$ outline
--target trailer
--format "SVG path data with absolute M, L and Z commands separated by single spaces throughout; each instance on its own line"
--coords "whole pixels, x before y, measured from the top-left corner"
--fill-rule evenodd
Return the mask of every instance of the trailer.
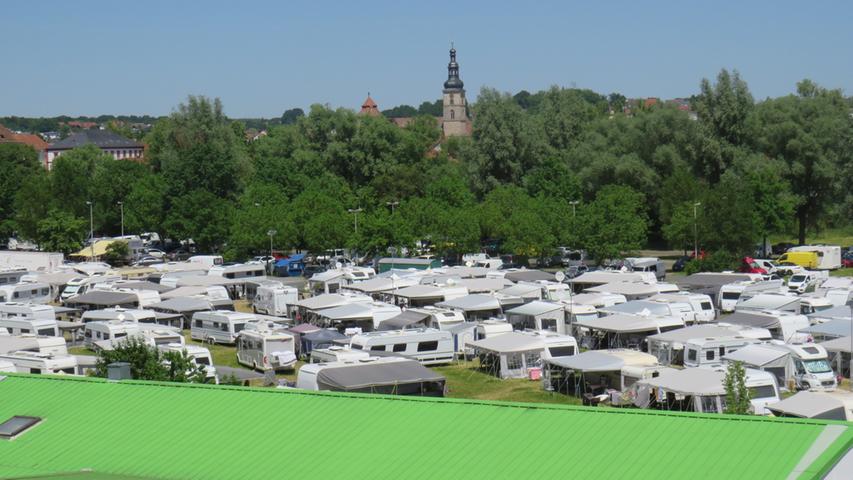
M 420 328 L 416 329 L 378 331 L 354 335 L 350 341 L 350 348 L 356 350 L 390 352 L 395 353 L 401 356 L 413 359 L 425 365 L 444 364 L 451 362 L 455 356 L 453 349 L 452 335 L 448 332 L 429 328 Z
M 271 328 L 264 322 L 250 323 L 239 333 L 237 343 L 237 358 L 239 363 L 255 370 L 271 370 L 275 371 L 292 370 L 297 362 L 296 351 L 294 336 L 282 328 Z

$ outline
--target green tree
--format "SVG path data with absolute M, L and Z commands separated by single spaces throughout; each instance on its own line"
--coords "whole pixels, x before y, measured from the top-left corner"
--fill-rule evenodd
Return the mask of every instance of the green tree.
M 624 254 L 638 250 L 643 247 L 646 241 L 648 222 L 645 210 L 645 200 L 643 195 L 629 187 L 610 185 L 601 189 L 592 202 L 581 206 L 578 212 L 579 222 L 578 226 L 580 243 L 599 264 L 606 259 L 618 258 Z
M 94 145 L 86 145 L 71 150 L 60 155 L 54 162 L 49 176 L 51 180 L 51 189 L 53 198 L 52 205 L 80 217 L 89 217 L 89 207 L 86 202 L 92 200 L 92 180 L 97 164 L 116 161 Z
M 130 258 L 130 250 L 127 241 L 119 240 L 111 243 L 107 246 L 105 255 L 103 260 L 113 266 L 118 266 L 126 264 Z
M 229 202 L 204 190 L 195 190 L 173 200 L 171 209 L 168 211 L 165 223 L 166 230 L 179 239 L 186 240 L 192 239 L 200 252 L 217 251 L 227 237 L 232 206 Z
M 147 173 L 136 179 L 124 200 L 125 225 L 128 232 L 158 232 L 162 238 L 165 238 L 164 223 L 167 211 L 166 202 L 168 195 L 168 186 L 162 176 L 151 173 Z
M 288 125 L 296 123 L 299 119 L 305 116 L 304 111 L 300 108 L 292 108 L 294 109 L 289 109 L 284 112 L 281 117 L 281 125 Z
M 274 185 L 268 183 L 254 182 L 248 185 L 237 201 L 237 206 L 233 213 L 229 239 L 230 256 L 236 258 L 243 259 L 252 254 L 268 254 L 270 243 L 268 233 L 271 229 L 276 232 L 273 237 L 274 247 L 281 249 L 285 249 L 297 244 L 297 231 L 292 219 L 290 206 L 287 197 Z
M 726 403 L 724 413 L 745 415 L 750 413 L 751 407 L 749 390 L 746 385 L 746 372 L 742 362 L 735 361 L 728 364 L 727 370 L 724 379 L 724 386 L 726 394 Z
M 20 189 L 23 182 L 33 176 L 43 174 L 43 167 L 39 164 L 37 152 L 31 146 L 14 143 L 0 143 L 0 237 L 7 238 L 15 229 L 14 221 L 15 211 L 14 207 L 16 192 Z
M 143 380 L 177 382 L 188 383 L 188 382 L 203 383 L 206 377 L 204 366 L 200 366 L 195 364 L 185 350 L 178 352 L 161 352 L 158 348 L 148 345 L 135 337 L 129 337 L 126 341 L 115 344 L 113 350 L 100 350 L 96 366 L 96 376 L 107 377 L 108 373 L 108 366 L 113 363 L 124 362 L 130 364 L 131 375 L 133 379 Z
M 79 250 L 86 236 L 87 222 L 83 219 L 66 212 L 56 209 L 52 209 L 45 218 L 39 221 L 37 225 L 37 233 L 36 240 L 43 250 L 57 252 L 61 252 L 67 255 Z
M 30 240 L 38 240 L 38 223 L 46 217 L 51 208 L 53 197 L 51 190 L 51 181 L 46 172 L 42 171 L 23 179 L 20 185 L 15 192 L 14 201 L 14 226 L 19 237 Z

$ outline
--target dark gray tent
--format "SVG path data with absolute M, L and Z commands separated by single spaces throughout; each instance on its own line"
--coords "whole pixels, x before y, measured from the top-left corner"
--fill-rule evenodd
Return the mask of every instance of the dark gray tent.
M 346 335 L 341 333 L 336 330 L 323 329 L 317 331 L 301 334 L 300 339 L 301 353 L 304 355 L 308 355 L 315 348 L 325 348 L 333 344 L 334 340 L 347 339 Z
M 504 278 L 513 282 L 534 282 L 542 280 L 549 281 L 555 281 L 555 274 L 541 271 L 539 270 L 531 270 L 523 269 L 521 270 L 506 272 Z
M 73 297 L 65 301 L 66 306 L 79 309 L 82 311 L 93 309 L 99 309 L 111 307 L 136 308 L 139 306 L 139 300 L 137 295 L 133 293 L 114 291 L 106 291 L 97 290 Z
M 425 326 L 425 321 L 429 318 L 428 314 L 411 310 L 407 310 L 396 316 L 383 321 L 379 325 L 378 330 L 398 330 L 417 325 Z
M 775 416 L 833 420 L 847 421 L 844 402 L 824 392 L 820 392 L 802 391 L 775 404 L 767 405 L 767 409 L 773 412 Z
M 181 315 L 183 318 L 183 326 L 188 327 L 191 323 L 193 314 L 202 311 L 210 311 L 214 309 L 211 304 L 207 299 L 194 297 L 176 297 L 150 305 L 147 308 L 161 313 Z
M 443 396 L 445 377 L 432 371 L 413 360 L 392 360 L 390 361 L 380 361 L 322 369 L 317 374 L 317 384 L 321 390 L 408 395 Z
M 173 288 L 165 285 L 148 281 L 130 281 L 126 282 L 117 283 L 115 287 L 133 290 L 151 290 L 159 292 L 157 293 L 162 293 L 174 290 Z
M 742 312 L 735 312 L 729 315 L 720 318 L 718 322 L 726 323 L 748 327 L 759 328 L 776 328 L 780 325 L 777 316 L 769 315 L 754 314 Z

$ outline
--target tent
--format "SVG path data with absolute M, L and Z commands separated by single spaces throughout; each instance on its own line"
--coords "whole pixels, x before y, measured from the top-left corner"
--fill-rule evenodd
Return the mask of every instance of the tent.
M 300 334 L 300 352 L 307 357 L 314 348 L 325 348 L 332 345 L 335 340 L 347 339 L 347 336 L 335 330 L 324 329 L 314 331 Z
M 604 347 L 609 348 L 625 348 L 638 349 L 644 345 L 646 337 L 651 334 L 660 333 L 662 329 L 684 327 L 684 321 L 679 318 L 669 316 L 651 315 L 613 314 L 601 317 L 579 318 L 575 322 L 575 328 L 580 327 L 587 334 L 582 336 L 582 342 L 593 349 Z
M 162 294 L 174 290 L 172 287 L 148 281 L 127 281 L 125 282 L 121 282 L 114 284 L 114 288 L 119 288 L 133 290 L 152 290 Z
M 820 323 L 798 330 L 799 332 L 809 334 L 816 338 L 825 339 L 829 339 L 838 338 L 851 335 L 851 329 L 853 329 L 853 325 L 849 319 L 841 319 L 837 320 L 831 320 L 825 323 Z
M 555 274 L 536 270 L 521 269 L 519 270 L 507 272 L 504 277 L 506 279 L 513 282 L 533 282 L 542 280 L 549 281 L 555 281 Z
M 295 303 L 296 306 L 308 311 L 317 311 L 357 302 L 371 302 L 372 300 L 369 296 L 359 295 L 323 294 L 322 294 L 301 300 Z
M 737 311 L 729 315 L 719 318 L 719 322 L 747 327 L 758 328 L 765 328 L 767 329 L 779 327 L 779 321 L 776 316 L 758 313 L 752 313 Z
M 768 405 L 767 407 L 775 416 L 834 420 L 840 420 L 844 421 L 848 420 L 845 402 L 836 396 L 823 392 L 802 391 L 775 404 Z
M 498 291 L 501 295 L 513 296 L 522 298 L 523 301 L 527 302 L 535 300 L 540 300 L 542 297 L 542 287 L 541 285 L 525 283 L 518 284 L 509 286 Z
M 775 310 L 782 311 L 799 312 L 800 308 L 800 298 L 796 296 L 792 296 L 780 294 L 758 294 L 743 301 L 739 300 L 735 307 L 736 312 L 741 311 L 750 311 Z
M 618 377 L 622 368 L 627 366 L 642 367 L 657 366 L 657 360 L 654 356 L 633 350 L 620 349 L 610 350 L 591 350 L 569 357 L 548 358 L 543 361 L 543 372 L 546 389 L 580 397 L 586 393 L 597 394 L 612 386 L 620 386 Z
M 191 323 L 193 315 L 197 312 L 215 310 L 210 301 L 204 298 L 196 297 L 176 297 L 150 305 L 146 307 L 162 314 L 176 314 L 182 317 L 182 327 L 188 327 Z
M 121 240 L 107 239 L 95 241 L 94 245 L 87 246 L 75 253 L 70 254 L 69 257 L 73 257 L 91 259 L 96 259 L 106 254 L 109 246 L 113 243 Z
M 568 282 L 575 285 L 599 285 L 614 282 L 642 282 L 654 278 L 653 273 L 651 277 L 638 272 L 628 272 L 600 270 L 582 273 Z
M 402 359 L 390 358 L 351 365 L 317 367 L 317 384 L 320 390 L 406 395 L 443 396 L 445 381 L 445 377 L 423 366 L 418 361 Z
M 614 314 L 619 313 L 641 315 L 668 315 L 671 313 L 670 308 L 667 304 L 659 302 L 655 302 L 644 300 L 632 300 L 627 302 L 600 308 L 599 309 L 601 312 Z
M 77 308 L 83 311 L 90 309 L 97 309 L 109 307 L 113 307 L 134 308 L 139 306 L 139 301 L 138 296 L 134 293 L 115 291 L 95 290 L 84 294 L 75 296 L 65 301 L 66 306 L 73 308 Z
M 807 315 L 812 323 L 819 322 L 825 322 L 833 320 L 851 320 L 851 307 L 844 305 L 840 306 L 836 306 Z
M 295 348 L 297 356 L 301 356 L 302 350 L 302 345 L 301 336 L 308 333 L 320 331 L 321 329 L 314 325 L 306 323 L 301 323 L 303 324 L 296 325 L 286 329 L 286 331 L 294 336 L 294 340 Z
M 413 311 L 414 310 L 406 310 L 396 316 L 381 322 L 378 327 L 378 330 L 396 330 L 414 326 L 426 326 L 426 320 L 429 319 L 430 315 L 426 313 Z
M 396 279 L 384 277 L 377 277 L 371 279 L 352 283 L 345 286 L 346 289 L 361 292 L 370 295 L 374 295 L 386 292 L 391 292 L 398 288 L 411 285 L 416 284 L 413 279 Z
M 436 306 L 444 308 L 448 308 L 461 311 L 465 313 L 467 318 L 469 313 L 476 313 L 469 320 L 476 318 L 488 318 L 501 312 L 501 306 L 499 300 L 493 296 L 481 294 L 470 294 L 465 296 L 437 303 Z M 475 315 L 479 312 L 483 313 L 480 315 Z
M 592 287 L 586 289 L 587 292 L 598 293 L 607 293 L 624 295 L 629 300 L 636 300 L 650 297 L 659 293 L 657 285 L 652 284 L 629 282 L 613 282 Z
M 851 351 L 853 351 L 853 337 L 849 336 L 836 338 L 819 344 L 826 349 L 830 361 L 835 364 L 835 371 L 841 375 L 850 378 L 850 367 Z
M 771 344 L 753 344 L 742 347 L 736 351 L 726 354 L 724 359 L 730 362 L 737 361 L 743 363 L 745 367 L 751 368 L 768 372 L 775 376 L 778 385 L 783 386 L 786 384 L 786 379 L 790 377 L 790 370 L 792 366 L 789 361 L 790 355 L 790 351 L 782 347 L 775 346 Z
M 526 378 L 530 369 L 539 365 L 541 354 L 545 347 L 545 344 L 541 337 L 515 332 L 509 332 L 501 335 L 491 336 L 478 341 L 468 342 L 468 346 L 473 348 L 480 361 L 480 368 L 485 371 L 500 378 Z

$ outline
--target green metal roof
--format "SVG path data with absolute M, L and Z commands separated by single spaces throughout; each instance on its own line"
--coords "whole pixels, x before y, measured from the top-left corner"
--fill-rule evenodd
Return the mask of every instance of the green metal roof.
M 304 391 L 139 382 L 109 382 L 98 379 L 11 374 L 0 382 L 0 422 L 14 415 L 39 416 L 44 421 L 12 440 L 0 440 L 0 478 L 35 477 L 61 478 L 61 473 L 93 471 L 91 478 L 197 478 L 201 479 L 276 478 L 514 478 L 651 478 L 662 475 L 671 478 L 773 478 L 816 478 L 853 445 L 853 432 L 848 423 L 750 417 L 662 413 L 630 409 L 594 408 L 347 394 L 309 393 Z

